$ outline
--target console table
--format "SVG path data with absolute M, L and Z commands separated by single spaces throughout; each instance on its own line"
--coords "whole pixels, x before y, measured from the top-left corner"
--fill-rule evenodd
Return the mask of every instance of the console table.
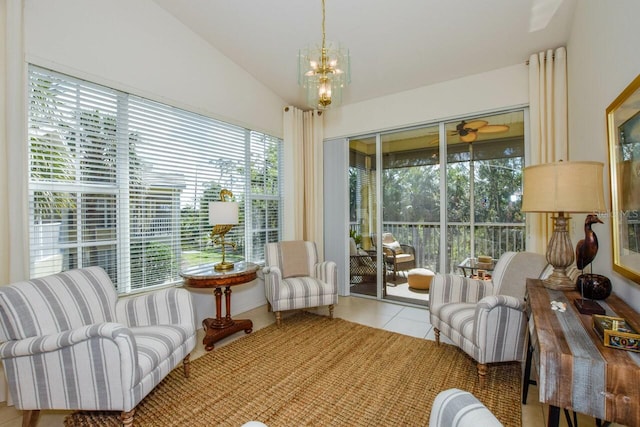
M 633 426 L 640 424 L 640 353 L 605 347 L 593 329 L 591 315 L 582 315 L 576 310 L 573 301 L 581 297 L 577 291 L 562 292 L 545 288 L 540 280 L 527 279 L 526 309 L 529 319 L 529 349 L 523 384 L 523 402 L 525 404 L 531 364 L 536 368 L 540 402 L 550 405 L 548 426 L 558 426 L 560 407 L 589 415 L 597 419 Z M 624 317 L 634 329 L 640 330 L 640 317 L 635 311 L 614 294 L 598 303 L 606 309 L 606 315 Z M 565 312 L 551 310 L 551 301 L 565 302 L 567 306 Z
M 214 288 L 214 293 L 216 305 L 216 317 L 204 319 L 202 323 L 206 333 L 203 342 L 206 351 L 211 351 L 214 347 L 214 343 L 241 330 L 248 334 L 252 332 L 253 325 L 250 319 L 232 319 L 230 314 L 231 306 L 231 286 L 243 284 L 254 280 L 257 276 L 258 265 L 245 262 L 237 262 L 232 270 L 216 271 L 212 264 L 198 266 L 187 269 L 180 273 L 184 280 L 185 286 L 195 288 Z M 222 302 L 223 286 L 225 298 L 226 312 L 224 318 L 222 314 Z

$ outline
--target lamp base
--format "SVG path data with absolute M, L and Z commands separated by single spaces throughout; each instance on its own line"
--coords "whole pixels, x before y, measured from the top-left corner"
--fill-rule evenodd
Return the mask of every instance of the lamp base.
M 574 304 L 578 310 L 582 314 L 586 314 L 590 315 L 595 314 L 603 315 L 606 313 L 605 309 L 601 306 L 595 301 L 591 300 L 579 299 L 574 300 Z
M 221 262 L 214 265 L 214 269 L 217 271 L 225 271 L 230 270 L 234 268 L 234 263 L 228 262 Z
M 551 276 L 546 279 L 542 280 L 543 286 L 549 289 L 555 290 L 566 291 L 575 290 L 575 284 L 568 276 L 564 275 L 558 274 L 554 271 Z

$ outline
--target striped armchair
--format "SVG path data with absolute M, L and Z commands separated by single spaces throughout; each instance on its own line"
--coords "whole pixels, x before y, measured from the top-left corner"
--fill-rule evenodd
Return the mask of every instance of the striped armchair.
M 478 280 L 456 275 L 435 275 L 430 288 L 430 321 L 433 326 L 437 343 L 440 344 L 440 333 L 444 334 L 478 363 L 477 367 L 480 385 L 484 386 L 484 378 L 487 372 L 487 364 L 492 363 L 523 360 L 525 353 L 525 336 L 527 320 L 524 311 L 524 299 L 526 278 L 539 278 L 544 273 L 547 263 L 543 255 L 525 252 L 507 252 L 500 257 L 493 272 L 492 280 Z
M 501 427 L 504 425 L 474 396 L 468 392 L 453 388 L 441 392 L 436 396 L 431 410 L 429 422 L 429 427 L 474 427 L 478 426 L 487 427 Z
M 88 267 L 0 287 L 0 353 L 13 402 L 17 408 L 23 410 L 23 425 L 35 425 L 41 409 L 101 410 L 120 411 L 123 425 L 132 425 L 136 405 L 177 365 L 183 360 L 185 373 L 188 377 L 189 355 L 195 345 L 196 337 L 193 306 L 190 293 L 182 289 L 166 289 L 135 297 L 118 299 L 114 286 L 106 272 L 99 267 Z
M 269 243 L 265 245 L 265 266 L 262 271 L 264 275 L 266 297 L 270 308 L 275 314 L 277 326 L 281 325 L 281 312 L 283 311 L 324 306 L 329 305 L 329 317 L 333 318 L 334 305 L 338 303 L 337 274 L 337 267 L 333 261 L 318 262 L 317 248 L 314 242 L 302 241 L 284 241 L 276 243 Z

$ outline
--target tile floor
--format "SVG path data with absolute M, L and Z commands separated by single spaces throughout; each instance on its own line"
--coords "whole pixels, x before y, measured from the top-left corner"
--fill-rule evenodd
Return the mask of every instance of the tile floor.
M 424 307 L 410 307 L 392 303 L 377 301 L 373 299 L 357 297 L 341 297 L 335 311 L 335 316 L 354 322 L 403 334 L 425 339 L 434 339 L 433 329 L 429 321 L 428 312 Z M 522 406 L 523 420 L 522 427 L 536 427 L 545 425 L 547 407 L 536 402 L 537 390 L 533 385 L 529 392 L 529 403 Z M 239 318 L 251 318 L 254 324 L 254 331 L 274 323 L 274 315 L 267 312 L 266 305 L 235 316 Z M 0 406 L 0 427 L 16 427 L 21 426 L 21 412 L 3 403 Z M 42 411 L 38 425 L 49 427 L 62 426 L 66 411 Z M 198 357 L 205 353 L 201 341 L 203 334 L 200 330 L 200 338 L 192 356 Z M 579 426 L 595 426 L 594 420 L 588 417 L 578 416 Z M 239 333 L 215 344 L 217 348 L 245 335 Z M 317 311 L 322 314 L 327 314 L 327 308 L 322 308 Z M 566 422 L 561 415 L 560 426 L 567 426 Z M 442 342 L 447 342 L 444 336 Z

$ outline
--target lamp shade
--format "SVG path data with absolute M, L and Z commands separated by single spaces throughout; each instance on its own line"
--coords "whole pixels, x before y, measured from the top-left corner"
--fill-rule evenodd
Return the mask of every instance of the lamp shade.
M 603 162 L 577 161 L 575 162 L 555 162 L 525 167 L 523 180 L 524 182 L 522 212 L 572 212 L 576 213 L 601 212 L 605 210 L 603 187 Z
M 238 203 L 227 201 L 215 201 L 209 203 L 209 221 L 210 225 L 234 225 L 238 224 Z

